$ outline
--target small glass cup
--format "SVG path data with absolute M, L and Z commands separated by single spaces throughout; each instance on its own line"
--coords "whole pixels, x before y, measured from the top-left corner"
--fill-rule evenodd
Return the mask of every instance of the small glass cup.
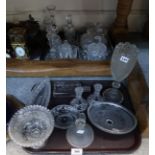
M 103 97 L 105 101 L 113 102 L 114 103 L 121 104 L 123 102 L 124 98 L 123 94 L 122 93 L 119 89 L 120 87 L 120 83 L 118 82 L 113 82 L 112 84 L 113 88 L 109 88 L 104 91 L 103 93 Z

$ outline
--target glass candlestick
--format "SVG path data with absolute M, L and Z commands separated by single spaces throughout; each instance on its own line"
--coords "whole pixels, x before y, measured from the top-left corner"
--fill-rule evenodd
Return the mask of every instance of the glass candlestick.
M 66 135 L 67 140 L 70 145 L 74 147 L 81 148 L 85 148 L 92 144 L 92 143 L 94 139 L 94 133 L 92 127 L 90 125 L 86 124 L 86 117 L 84 113 L 80 113 L 78 118 L 76 119 L 75 124 L 75 125 L 67 130 Z
M 102 84 L 98 83 L 94 84 L 94 90 L 93 94 L 90 95 L 87 99 L 88 103 L 90 104 L 94 101 L 103 101 L 103 97 L 101 95 L 101 91 L 103 87 Z
M 85 111 L 87 109 L 88 105 L 87 101 L 82 97 L 82 95 L 84 91 L 83 87 L 76 87 L 75 90 L 76 97 L 70 102 L 71 105 L 77 108 L 78 111 L 81 112 Z

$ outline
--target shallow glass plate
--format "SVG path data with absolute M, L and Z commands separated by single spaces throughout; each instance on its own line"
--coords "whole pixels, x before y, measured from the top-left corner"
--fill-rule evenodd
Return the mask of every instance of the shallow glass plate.
M 49 101 L 50 101 L 51 93 L 51 85 L 49 80 L 43 80 L 43 81 L 34 85 L 31 90 L 32 100 L 32 105 L 39 105 L 43 106 L 48 107 Z
M 135 129 L 137 125 L 137 121 L 134 115 L 128 110 L 126 108 L 116 104 L 109 102 L 95 102 L 89 106 L 87 111 L 88 117 L 92 124 L 99 129 L 105 132 L 112 134 L 120 135 L 129 133 Z

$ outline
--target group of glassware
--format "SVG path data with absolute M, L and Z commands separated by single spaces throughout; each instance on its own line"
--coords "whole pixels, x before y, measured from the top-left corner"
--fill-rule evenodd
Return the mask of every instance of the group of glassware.
M 122 134 L 127 133 L 123 131 L 124 127 L 119 125 L 125 124 L 126 120 L 122 122 L 118 122 L 118 128 L 113 131 L 113 119 L 116 121 L 120 120 L 124 117 L 129 120 L 128 128 L 125 127 L 126 131 L 129 127 L 130 130 L 128 132 L 134 129 L 135 127 L 131 129 L 131 126 L 135 123 L 131 116 L 134 117 L 128 110 L 125 114 L 121 115 L 120 110 L 125 110 L 121 109 L 119 105 L 123 101 L 123 97 L 122 93 L 118 90 L 113 88 L 107 89 L 103 92 L 101 96 L 102 84 L 98 83 L 97 82 L 94 86 L 94 92 L 86 99 L 83 98 L 84 89 L 80 86 L 75 88 L 75 98 L 71 100 L 70 105 L 64 104 L 56 106 L 50 110 L 43 106 L 39 105 L 30 105 L 23 108 L 16 112 L 12 118 L 8 126 L 8 131 L 11 139 L 19 145 L 23 147 L 30 147 L 34 149 L 38 149 L 44 146 L 52 133 L 55 127 L 61 129 L 66 129 L 66 138 L 69 144 L 74 147 L 83 148 L 87 147 L 93 143 L 94 137 L 94 133 L 93 129 L 86 121 L 86 114 L 85 116 L 86 109 L 88 117 L 92 124 L 103 131 L 106 131 L 110 133 L 117 134 L 121 134 L 121 130 L 117 130 L 120 128 L 122 129 Z M 116 112 L 115 116 L 111 121 L 110 117 L 105 115 L 107 111 L 99 111 L 101 110 L 108 109 L 110 105 L 111 107 L 116 109 L 112 109 L 111 113 Z M 98 105 L 107 106 L 106 108 L 102 107 L 94 111 L 93 111 Z M 116 103 L 120 103 L 118 104 L 109 104 L 107 105 L 106 101 Z M 104 123 L 99 117 L 107 118 Z M 120 112 L 117 113 L 117 108 Z M 104 125 L 106 121 L 107 126 Z
M 106 39 L 102 24 L 100 23 L 87 25 L 87 28 L 86 33 L 84 33 L 81 37 L 79 45 L 77 45 L 76 40 L 76 30 L 73 24 L 71 15 L 67 15 L 65 19 L 66 20 L 63 29 L 65 39 L 63 42 L 60 36 L 58 34 L 58 28 L 55 21 L 55 11 L 56 7 L 52 5 L 47 7 L 45 11 L 46 15 L 44 21 L 44 27 L 47 33 L 47 38 L 49 43 L 50 49 L 45 58 L 46 60 L 53 59 L 76 59 L 78 58 L 86 60 L 104 60 L 106 59 L 108 55 L 107 48 L 107 39 Z
M 131 72 L 136 64 L 138 50 L 136 46 L 129 43 L 119 43 L 115 48 L 112 56 L 111 67 L 113 79 L 115 80 L 112 84 L 112 88 L 107 88 L 101 96 L 102 85 L 99 83 L 94 84 L 94 92 L 87 99 L 83 98 L 84 88 L 80 86 L 75 88 L 75 98 L 70 101 L 70 105 L 59 105 L 50 110 L 43 106 L 49 99 L 47 99 L 45 90 L 49 92 L 49 88 L 46 81 L 42 83 L 34 85 L 34 86 L 31 90 L 35 96 L 32 101 L 41 105 L 33 105 L 27 106 L 18 111 L 12 118 L 8 126 L 8 131 L 11 139 L 19 145 L 23 147 L 31 147 L 37 149 L 43 147 L 45 143 L 52 133 L 54 129 L 54 127 L 62 129 L 67 129 L 66 136 L 68 143 L 74 147 L 83 148 L 87 147 L 93 142 L 94 138 L 94 133 L 92 128 L 86 121 L 86 117 L 85 113 L 87 110 L 87 115 L 91 123 L 97 128 L 107 133 L 118 135 L 126 134 L 134 130 L 137 125 L 137 121 L 134 115 L 126 108 L 121 105 L 124 99 L 122 92 L 119 90 L 121 83 Z M 56 39 L 55 45 L 57 45 L 59 39 Z M 87 48 L 86 44 L 84 44 L 84 48 L 88 49 Z M 59 48 L 65 44 L 61 44 L 58 48 Z M 54 26 L 55 33 L 57 28 Z M 54 35 L 58 36 L 57 34 Z

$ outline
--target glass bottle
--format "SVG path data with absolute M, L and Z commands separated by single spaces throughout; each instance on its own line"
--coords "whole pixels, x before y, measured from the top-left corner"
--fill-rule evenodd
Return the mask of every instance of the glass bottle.
M 75 96 L 76 94 L 75 98 L 69 103 L 73 106 L 76 107 L 79 112 L 82 112 L 86 110 L 88 106 L 88 104 L 86 100 L 82 97 L 82 95 L 84 91 L 83 87 L 76 87 L 75 90 Z
M 91 145 L 94 139 L 94 132 L 91 126 L 86 123 L 86 117 L 84 113 L 80 113 L 78 118 L 76 119 L 75 124 L 75 125 L 67 130 L 66 135 L 67 140 L 70 145 L 77 148 L 85 148 Z
M 88 45 L 87 46 L 85 50 L 84 49 L 84 53 L 86 53 L 86 59 L 89 60 L 105 60 L 108 54 L 107 53 L 107 49 L 106 45 L 104 45 L 101 41 L 101 37 L 99 36 L 95 38 L 95 41 L 94 41 Z

